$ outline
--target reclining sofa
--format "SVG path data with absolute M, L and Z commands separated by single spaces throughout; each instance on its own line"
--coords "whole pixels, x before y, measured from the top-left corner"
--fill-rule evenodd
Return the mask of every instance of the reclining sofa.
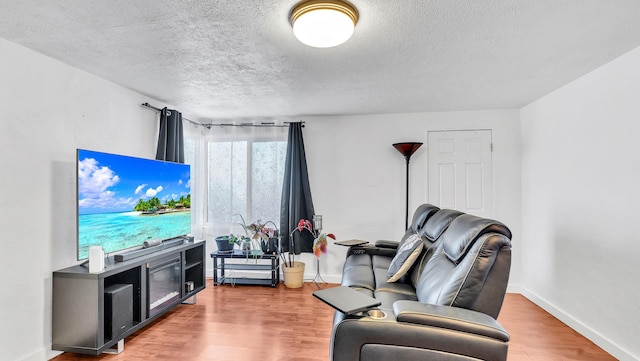
M 503 302 L 509 277 L 511 254 L 511 231 L 502 223 L 453 210 L 442 209 L 430 204 L 422 204 L 414 213 L 410 227 L 399 242 L 379 241 L 372 245 L 350 247 L 344 266 L 341 285 L 347 286 L 374 298 L 381 302 L 377 312 L 366 312 L 348 316 L 336 311 L 331 342 L 331 359 L 335 361 L 426 360 L 466 361 L 473 360 L 507 360 L 509 334 L 496 320 Z

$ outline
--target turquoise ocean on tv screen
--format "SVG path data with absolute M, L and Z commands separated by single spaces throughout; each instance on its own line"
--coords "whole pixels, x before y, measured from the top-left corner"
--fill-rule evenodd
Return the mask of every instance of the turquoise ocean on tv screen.
M 150 239 L 166 239 L 191 233 L 191 224 L 190 211 L 180 211 L 154 215 L 142 215 L 138 212 L 101 213 L 93 214 L 79 214 L 79 255 L 80 260 L 88 257 L 89 246 L 100 245 L 106 253 L 127 248 L 142 246 L 143 242 Z

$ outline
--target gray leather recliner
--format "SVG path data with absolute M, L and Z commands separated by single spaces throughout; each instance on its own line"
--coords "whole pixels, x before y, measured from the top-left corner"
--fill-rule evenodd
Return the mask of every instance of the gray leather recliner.
M 351 247 L 344 265 L 342 285 L 351 287 L 382 302 L 379 309 L 385 313 L 381 319 L 366 315 L 346 316 L 336 311 L 331 344 L 331 359 L 335 361 L 422 360 L 507 360 L 509 334 L 496 320 L 506 292 L 511 260 L 511 231 L 500 222 L 426 204 L 417 209 L 410 227 L 403 239 L 416 232 L 422 238 L 423 250 L 410 271 L 397 282 L 387 282 L 387 271 L 395 253 L 398 242 L 381 241 L 372 246 Z

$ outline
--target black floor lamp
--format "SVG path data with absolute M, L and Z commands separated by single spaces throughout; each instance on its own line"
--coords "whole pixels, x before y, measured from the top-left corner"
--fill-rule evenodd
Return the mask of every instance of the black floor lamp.
M 423 143 L 417 142 L 406 142 L 402 143 L 396 143 L 392 145 L 405 157 L 406 161 L 406 205 L 405 226 L 405 230 L 408 229 L 408 214 L 409 192 L 409 165 L 410 159 L 412 155 Z

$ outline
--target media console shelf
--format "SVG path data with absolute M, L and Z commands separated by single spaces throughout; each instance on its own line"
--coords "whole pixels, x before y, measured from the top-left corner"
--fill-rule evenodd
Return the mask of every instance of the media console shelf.
M 185 303 L 206 287 L 205 260 L 206 241 L 187 242 L 118 263 L 110 256 L 102 273 L 89 273 L 87 267 L 78 265 L 53 272 L 52 349 L 74 353 L 98 355 L 113 348 L 120 348 L 122 340 L 181 303 Z

